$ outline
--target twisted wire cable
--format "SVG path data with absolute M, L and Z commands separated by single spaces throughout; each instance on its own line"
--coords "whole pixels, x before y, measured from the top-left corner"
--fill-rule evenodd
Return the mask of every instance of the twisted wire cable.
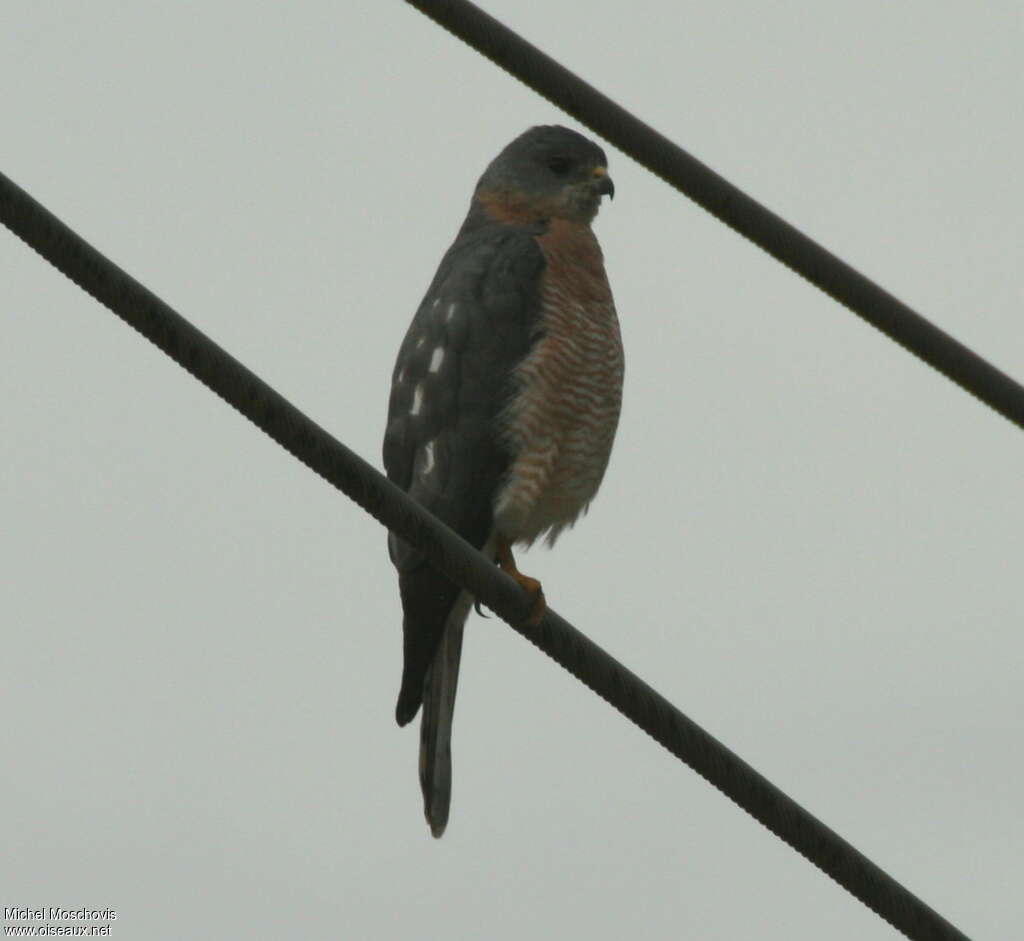
M 168 305 L 90 245 L 4 175 L 0 173 L 0 221 L 51 264 L 130 325 L 269 436 L 390 529 L 425 553 L 432 563 L 670 751 L 907 936 L 920 941 L 964 941 L 964 935 L 828 827 L 795 802 L 550 608 L 537 628 L 525 625 L 533 601 L 514 581 L 352 451 L 325 431 Z
M 511 30 L 467 0 L 405 0 L 546 99 L 555 104 L 755 244 L 1015 424 L 1024 429 L 1024 387 L 774 213 Z

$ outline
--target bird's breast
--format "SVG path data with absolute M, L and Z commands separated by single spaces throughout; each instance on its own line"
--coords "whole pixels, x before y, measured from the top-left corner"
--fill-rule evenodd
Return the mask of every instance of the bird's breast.
M 621 408 L 624 362 L 620 329 L 599 246 L 588 226 L 556 221 L 537 239 L 548 263 L 541 283 L 539 338 L 515 371 L 515 392 L 500 422 L 513 460 L 495 503 L 496 528 L 512 541 L 531 542 L 546 532 L 550 543 L 584 511 L 597 492 L 608 463 Z

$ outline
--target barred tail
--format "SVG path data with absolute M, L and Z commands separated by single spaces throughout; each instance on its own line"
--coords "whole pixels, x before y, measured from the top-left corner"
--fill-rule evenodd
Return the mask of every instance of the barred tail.
M 451 734 L 465 622 L 469 611 L 471 596 L 463 590 L 447 620 L 441 642 L 425 677 L 423 691 L 423 711 L 421 723 L 419 772 L 426 819 L 435 838 L 442 837 L 448 821 L 451 795 L 452 772 L 451 757 Z

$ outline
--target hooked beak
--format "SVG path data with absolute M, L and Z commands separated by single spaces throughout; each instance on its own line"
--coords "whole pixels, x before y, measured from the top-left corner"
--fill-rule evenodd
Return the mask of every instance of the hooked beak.
M 595 191 L 600 195 L 606 195 L 613 199 L 615 191 L 614 183 L 608 175 L 606 167 L 598 166 L 592 170 L 593 183 Z

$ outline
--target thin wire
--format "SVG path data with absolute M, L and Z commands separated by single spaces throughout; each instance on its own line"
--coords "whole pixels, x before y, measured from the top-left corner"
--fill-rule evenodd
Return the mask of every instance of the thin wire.
M 536 629 L 524 625 L 533 601 L 515 582 L 362 459 L 322 429 L 237 360 L 80 237 L 4 175 L 0 173 L 0 221 L 60 271 L 129 324 L 315 472 L 350 497 L 377 520 L 425 553 L 432 563 L 650 735 L 907 936 L 922 941 L 963 941 L 967 937 L 739 758 L 621 664 L 550 609 Z
M 405 0 L 506 71 L 588 127 L 761 248 L 1015 424 L 1024 428 L 1024 387 L 748 195 L 491 16 L 465 0 Z

